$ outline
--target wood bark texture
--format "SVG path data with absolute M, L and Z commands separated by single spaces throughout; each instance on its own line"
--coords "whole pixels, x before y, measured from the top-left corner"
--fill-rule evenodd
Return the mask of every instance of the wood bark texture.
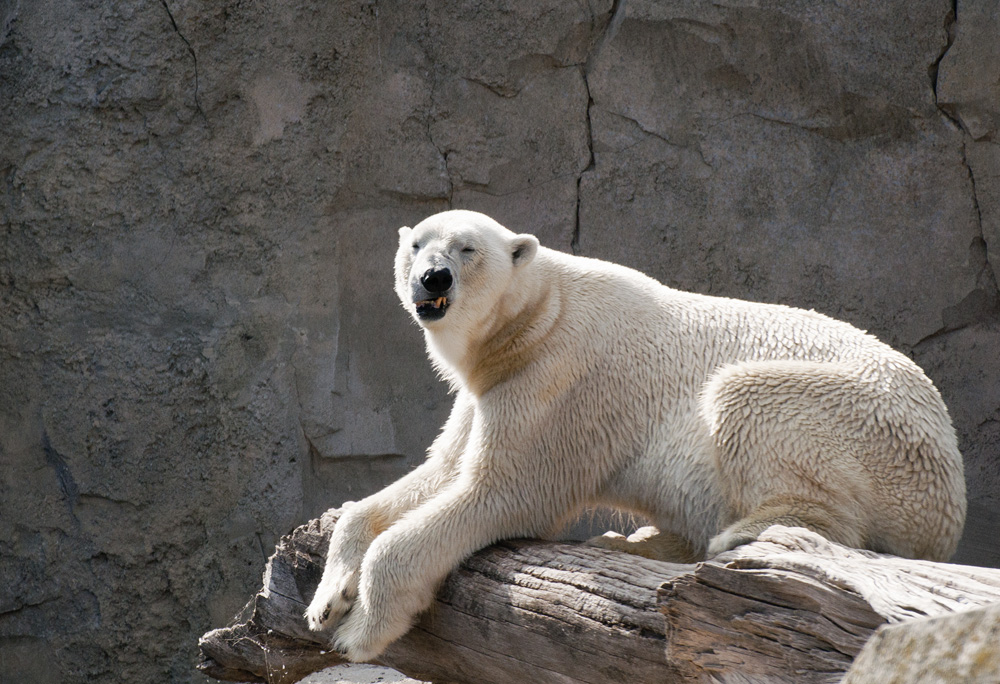
M 582 545 L 524 540 L 505 541 L 474 554 L 446 579 L 432 608 L 378 661 L 424 681 L 478 684 L 524 682 L 663 684 L 667 682 L 838 682 L 875 629 L 882 624 L 942 615 L 1000 602 L 1000 570 L 909 560 L 841 547 L 803 529 L 773 527 L 759 541 L 695 565 L 672 564 Z M 329 537 L 340 511 L 331 511 L 282 538 L 265 571 L 261 589 L 229 626 L 206 633 L 200 641 L 199 670 L 219 680 L 291 684 L 315 671 L 343 662 L 323 635 L 308 631 L 302 615 L 321 577 Z

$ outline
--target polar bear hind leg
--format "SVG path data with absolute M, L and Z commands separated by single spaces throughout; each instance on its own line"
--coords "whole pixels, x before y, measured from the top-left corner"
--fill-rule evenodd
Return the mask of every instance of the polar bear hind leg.
M 733 523 L 710 541 L 708 549 L 708 557 L 757 540 L 762 532 L 774 525 L 790 527 L 803 527 L 816 532 L 831 540 L 855 548 L 860 548 L 865 546 L 857 521 L 839 515 L 827 504 L 803 499 L 792 496 L 778 496 L 760 505 L 748 515 Z
M 911 406 L 901 403 L 898 393 L 885 389 L 907 384 L 920 390 L 925 380 L 904 372 L 886 379 L 884 370 L 870 364 L 867 368 L 849 364 L 778 361 L 743 363 L 722 367 L 705 385 L 700 408 L 714 442 L 716 465 L 733 522 L 709 542 L 709 556 L 755 540 L 762 531 L 775 524 L 806 527 L 840 544 L 904 555 L 944 560 L 952 551 L 961 527 L 952 524 L 962 495 L 951 495 L 949 472 L 955 469 L 945 430 L 936 432 L 936 408 L 926 420 L 921 417 L 919 406 L 935 405 L 929 395 Z M 941 539 L 940 548 L 921 548 L 928 537 Z M 942 403 L 940 414 L 948 420 Z

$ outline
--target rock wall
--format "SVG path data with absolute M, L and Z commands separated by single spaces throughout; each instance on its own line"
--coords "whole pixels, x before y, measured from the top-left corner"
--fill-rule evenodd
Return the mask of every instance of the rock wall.
M 967 461 L 971 516 L 959 561 L 1000 565 L 1000 313 L 995 269 L 1000 260 L 1000 12 L 988 0 L 867 2 L 515 0 L 499 3 L 374 1 L 81 2 L 0 0 L 0 587 L 0 673 L 16 682 L 199 681 L 191 669 L 197 635 L 229 620 L 252 590 L 277 536 L 342 500 L 363 496 L 415 465 L 449 410 L 449 399 L 424 360 L 421 336 L 396 303 L 390 276 L 397 228 L 448 207 L 475 208 L 554 247 L 631 264 L 678 288 L 816 308 L 870 330 L 915 358 L 937 382 L 951 407 Z

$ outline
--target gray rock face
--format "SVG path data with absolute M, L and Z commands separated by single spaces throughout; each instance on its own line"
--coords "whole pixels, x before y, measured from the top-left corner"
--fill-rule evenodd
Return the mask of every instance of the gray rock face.
M 994 530 L 1000 518 L 1000 320 L 995 272 L 1000 246 L 1000 150 L 997 143 L 1000 17 L 993 3 L 929 1 L 849 4 L 766 2 L 515 1 L 503 3 L 121 3 L 0 0 L 0 584 L 0 666 L 12 682 L 197 681 L 191 669 L 197 635 L 228 620 L 254 587 L 276 537 L 326 508 L 373 491 L 417 464 L 447 413 L 450 401 L 424 358 L 421 335 L 395 301 L 391 275 L 397 228 L 449 207 L 477 209 L 554 247 L 623 262 L 684 289 L 811 307 L 851 321 L 911 354 L 937 382 L 952 410 L 967 460 L 971 516 L 959 560 L 1000 565 Z

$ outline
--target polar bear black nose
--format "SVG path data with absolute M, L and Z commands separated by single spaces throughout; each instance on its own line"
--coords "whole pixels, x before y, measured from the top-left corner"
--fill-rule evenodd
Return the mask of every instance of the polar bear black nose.
M 452 274 L 448 268 L 443 268 L 439 269 L 429 269 L 421 276 L 420 281 L 422 285 L 429 293 L 436 294 L 443 293 L 450 289 L 453 283 Z

